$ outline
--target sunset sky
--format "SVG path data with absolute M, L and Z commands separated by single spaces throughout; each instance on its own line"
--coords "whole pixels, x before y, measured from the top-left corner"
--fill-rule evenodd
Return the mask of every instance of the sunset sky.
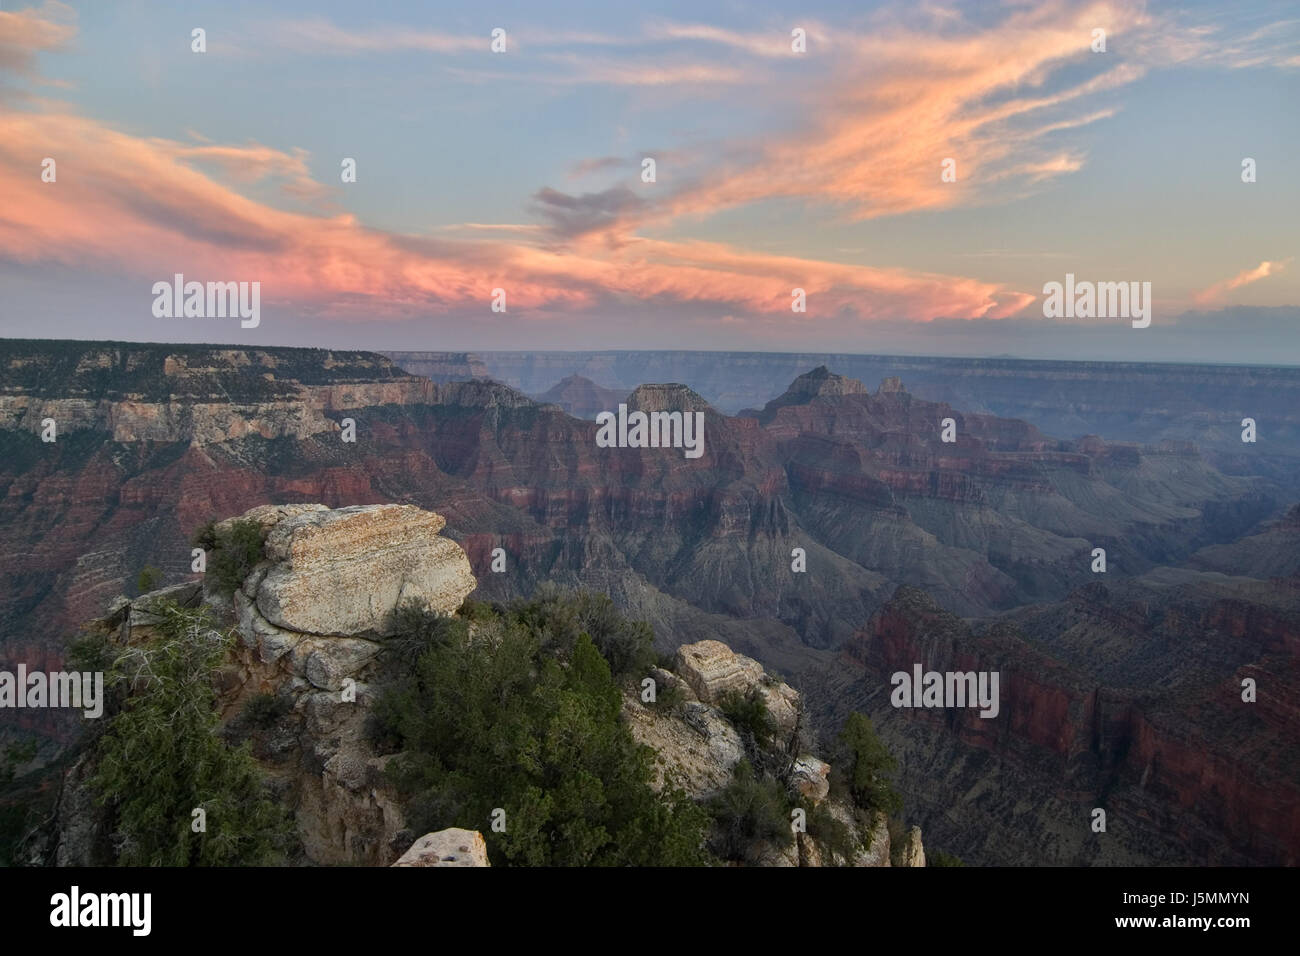
M 421 349 L 618 348 L 817 350 L 1300 363 L 1300 9 L 1287 2 L 1189 3 L 645 3 L 19 3 L 0 1 L 0 335 Z M 1118 319 L 1045 320 L 1042 287 L 1070 272 L 1080 280 L 1152 282 L 1154 322 L 1141 331 Z M 177 273 L 194 280 L 261 282 L 261 325 L 242 330 L 237 319 L 154 318 L 150 286 Z M 791 288 L 806 289 L 807 313 L 791 312 Z M 340 182 L 341 161 L 356 159 L 357 183 Z M 493 288 L 506 289 L 506 314 L 490 311 Z M 490 51 L 492 29 L 506 30 L 506 53 Z M 657 182 L 641 182 L 643 158 L 655 158 Z M 206 30 L 206 53 L 191 52 L 192 29 Z M 943 159 L 955 159 L 957 182 L 940 181 Z M 1242 183 L 1242 160 L 1255 159 L 1257 182 Z M 807 32 L 807 52 L 790 50 L 795 27 Z M 44 158 L 56 160 L 56 182 L 41 181 Z M 1091 51 L 1095 28 L 1106 30 L 1106 53 Z

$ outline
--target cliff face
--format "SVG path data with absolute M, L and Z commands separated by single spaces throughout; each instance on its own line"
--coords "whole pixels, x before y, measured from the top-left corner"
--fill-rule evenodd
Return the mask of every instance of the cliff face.
M 1158 572 L 1121 587 L 1088 586 L 1059 604 L 1025 609 L 977 630 L 946 613 L 919 591 L 902 589 L 846 647 L 837 666 L 813 683 L 827 719 L 849 707 L 866 710 L 901 757 L 900 786 L 907 804 L 933 837 L 964 856 L 1001 863 L 1110 864 L 1138 862 L 1296 865 L 1300 856 L 1300 711 L 1293 703 L 1297 687 L 1296 640 L 1300 633 L 1300 585 L 1270 589 L 1229 579 L 1197 580 L 1195 574 Z M 903 709 L 890 705 L 890 676 L 920 663 L 926 670 L 999 672 L 1001 703 L 999 716 L 983 720 L 974 709 Z M 1106 833 L 1092 833 L 1089 814 L 1097 806 L 1108 813 Z M 1243 676 L 1257 680 L 1257 700 L 1243 701 Z M 1174 657 L 1166 652 L 1170 646 L 1197 649 Z M 960 828 L 944 822 L 957 815 L 965 821 Z
M 0 428 L 41 433 L 43 419 L 54 418 L 61 436 L 83 431 L 106 432 L 118 443 L 155 442 L 219 443 L 249 437 L 302 439 L 339 428 L 325 413 L 378 405 L 430 401 L 435 393 L 431 382 L 398 370 L 389 361 L 371 353 L 284 349 L 257 350 L 72 343 L 8 343 L 0 378 Z

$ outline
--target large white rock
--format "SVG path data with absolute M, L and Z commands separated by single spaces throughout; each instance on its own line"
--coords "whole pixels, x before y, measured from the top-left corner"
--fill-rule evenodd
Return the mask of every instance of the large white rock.
M 265 557 L 272 563 L 256 589 L 255 603 L 262 617 L 276 627 L 310 634 L 348 636 L 391 633 L 389 617 L 394 609 L 410 600 L 438 612 L 452 614 L 476 586 L 466 554 L 456 543 L 437 535 L 446 522 L 440 515 L 407 505 L 372 505 L 329 510 L 282 508 L 278 515 L 269 507 L 254 518 L 271 525 L 265 541 Z
M 758 661 L 736 653 L 724 643 L 713 639 L 680 646 L 676 655 L 675 670 L 692 688 L 700 701 L 716 705 L 726 693 L 733 691 L 743 694 L 760 682 L 764 675 L 764 669 Z
M 743 695 L 753 693 L 763 700 L 776 726 L 778 740 L 786 742 L 797 728 L 801 705 L 799 693 L 787 684 L 768 676 L 759 661 L 737 653 L 720 641 L 706 640 L 678 647 L 674 668 L 693 690 L 700 701 L 717 705 L 726 694 L 733 692 Z
M 480 832 L 456 828 L 451 828 L 421 836 L 392 866 L 397 867 L 490 867 L 485 841 Z

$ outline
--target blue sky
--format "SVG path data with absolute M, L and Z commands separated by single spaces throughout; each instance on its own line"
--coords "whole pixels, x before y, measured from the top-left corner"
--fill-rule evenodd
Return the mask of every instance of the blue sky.
M 1029 3 L 605 4 L 4 3 L 0 9 L 0 283 L 0 335 L 438 348 L 648 348 L 821 349 L 1300 362 L 1299 208 L 1300 14 L 1292 4 Z M 1071 272 L 1084 280 L 1152 282 L 1155 323 L 1140 332 L 1102 318 L 1063 329 L 1042 316 L 1042 286 Z M 261 282 L 264 319 L 255 330 L 213 320 L 158 319 L 150 312 L 152 282 L 180 271 L 197 280 Z M 340 183 L 341 158 L 357 159 L 357 183 Z M 940 160 L 956 158 L 958 182 L 940 181 Z M 807 312 L 791 313 L 791 288 L 806 288 Z M 43 157 L 58 160 L 57 182 L 40 180 Z M 656 159 L 657 182 L 641 182 L 640 160 Z M 506 53 L 488 49 L 494 27 L 506 29 Z M 1242 158 L 1257 161 L 1257 182 L 1241 182 Z M 1089 49 L 1094 27 L 1107 30 L 1106 53 Z M 206 30 L 207 52 L 191 52 L 192 28 Z M 806 30 L 807 52 L 790 50 L 792 28 Z M 505 314 L 489 309 L 495 288 L 507 291 Z

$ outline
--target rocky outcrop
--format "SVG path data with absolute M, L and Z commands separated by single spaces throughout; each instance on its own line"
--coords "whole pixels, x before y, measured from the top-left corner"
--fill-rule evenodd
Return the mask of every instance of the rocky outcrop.
M 416 841 L 392 866 L 397 867 L 489 867 L 486 844 L 481 832 L 455 828 L 427 834 Z
M 812 807 L 823 806 L 848 835 L 853 846 L 848 859 L 839 859 L 810 832 L 796 832 L 794 842 L 783 847 L 770 842 L 753 848 L 753 865 L 785 867 L 843 865 L 876 867 L 890 865 L 890 845 L 886 815 L 877 812 L 867 825 L 842 797 L 831 797 L 831 764 L 802 748 L 803 705 L 801 696 L 791 686 L 768 675 L 759 662 L 737 653 L 718 640 L 705 640 L 679 648 L 673 672 L 658 668 L 651 672 L 657 694 L 680 698 L 675 706 L 666 708 L 659 702 L 645 702 L 631 691 L 624 696 L 623 715 L 635 739 L 655 750 L 655 790 L 679 789 L 696 801 L 707 801 L 728 786 L 741 759 L 776 767 L 791 799 Z M 764 746 L 740 732 L 718 705 L 730 695 L 762 699 L 775 719 L 777 734 Z
M 801 705 L 798 692 L 788 685 L 769 676 L 758 661 L 736 653 L 720 641 L 706 640 L 679 647 L 676 658 L 677 672 L 692 689 L 699 701 L 713 705 L 721 704 L 729 694 L 755 695 L 762 700 L 776 726 L 779 741 L 790 742 L 797 729 Z
M 373 671 L 394 611 L 408 600 L 440 613 L 454 613 L 475 584 L 460 546 L 436 534 L 445 525 L 442 516 L 410 506 L 378 505 L 332 510 L 318 504 L 260 506 L 237 518 L 259 524 L 265 531 L 264 557 L 229 600 L 193 582 L 116 603 L 98 626 L 122 646 L 148 638 L 157 622 L 149 607 L 160 597 L 191 607 L 204 602 L 236 631 L 239 641 L 231 660 L 214 677 L 224 721 L 232 731 L 252 698 L 275 698 L 283 715 L 259 737 L 254 753 L 278 788 L 278 799 L 291 808 L 303 862 L 327 865 L 380 865 L 390 863 L 410 843 L 400 803 L 383 776 L 389 756 L 376 754 L 366 728 L 374 698 Z M 94 825 L 70 812 L 57 843 L 59 861 L 89 865 L 99 861 Z M 69 776 L 64 801 L 69 808 L 82 805 L 84 766 Z
M 317 635 L 389 635 L 393 609 L 409 602 L 444 613 L 453 613 L 476 584 L 463 549 L 437 534 L 446 525 L 443 517 L 412 506 L 374 505 L 331 510 L 302 508 L 268 525 L 264 548 L 271 567 L 258 577 L 252 602 L 265 621 L 278 628 Z
M 909 831 L 903 851 L 901 865 L 905 867 L 926 867 L 926 860 L 921 835 L 921 830 L 919 826 L 913 826 Z
M 755 660 L 736 653 L 720 641 L 706 640 L 678 648 L 676 656 L 676 671 L 690 686 L 700 701 L 717 705 L 727 693 L 745 693 L 760 682 L 765 672 L 761 664 Z
M 256 651 L 256 664 L 251 659 L 242 685 L 289 696 L 305 727 L 302 761 L 322 768 L 318 778 L 302 777 L 296 817 L 306 857 L 317 863 L 384 863 L 404 822 L 396 799 L 382 780 L 387 758 L 374 755 L 364 729 L 373 693 L 365 680 L 381 648 L 378 639 L 391 633 L 393 612 L 408 602 L 445 614 L 454 613 L 475 585 L 466 556 L 457 544 L 437 535 L 446 523 L 442 516 L 410 506 L 383 505 L 330 509 L 320 505 L 260 506 L 241 517 L 259 523 L 265 531 L 264 561 L 255 567 L 233 599 L 239 633 L 246 647 Z

